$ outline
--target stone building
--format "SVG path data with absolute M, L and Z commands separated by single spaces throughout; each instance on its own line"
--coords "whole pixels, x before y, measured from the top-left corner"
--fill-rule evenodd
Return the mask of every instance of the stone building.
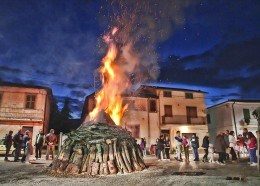
M 204 98 L 205 92 L 193 90 L 166 87 L 142 85 L 134 93 L 123 95 L 124 104 L 128 104 L 128 108 L 122 120 L 122 126 L 131 131 L 133 136 L 137 139 L 145 137 L 148 145 L 149 146 L 156 143 L 156 140 L 160 134 L 164 134 L 169 135 L 173 146 L 174 146 L 174 135 L 178 130 L 190 137 L 192 133 L 196 133 L 200 140 L 200 146 L 205 133 L 209 131 L 206 122 L 206 110 Z M 86 98 L 82 114 L 82 121 L 95 106 L 94 93 L 86 97 Z
M 213 136 L 213 140 L 214 142 L 214 137 L 220 132 L 224 132 L 225 130 L 234 131 L 235 135 L 242 134 L 243 130 L 243 128 L 247 128 L 247 129 L 255 134 L 256 134 L 257 128 L 257 124 L 258 124 L 257 120 L 253 117 L 252 113 L 256 108 L 260 107 L 260 100 L 250 100 L 236 99 L 232 99 L 216 105 L 214 105 L 208 108 L 207 109 L 208 128 L 209 128 L 210 135 Z
M 0 138 L 6 137 L 4 136 L 9 130 L 13 130 L 14 134 L 20 129 L 24 130 L 29 130 L 32 132 L 33 144 L 36 136 L 36 135 L 40 129 L 43 129 L 46 134 L 48 128 L 50 113 L 50 107 L 52 99 L 52 90 L 46 87 L 29 85 L 10 83 L 0 83 Z

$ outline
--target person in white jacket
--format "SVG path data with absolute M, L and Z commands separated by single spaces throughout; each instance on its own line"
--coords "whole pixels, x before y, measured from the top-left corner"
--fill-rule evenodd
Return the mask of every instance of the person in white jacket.
M 182 140 L 183 142 L 181 135 L 180 136 L 180 131 L 178 131 L 177 130 L 176 135 L 174 139 L 176 147 L 176 155 L 175 159 L 178 161 L 182 161 L 181 153 L 182 147 Z
M 232 157 L 232 161 L 238 160 L 237 159 L 237 157 L 234 149 L 236 145 L 236 140 L 234 135 L 234 131 L 230 131 L 229 136 L 229 143 L 230 153 Z

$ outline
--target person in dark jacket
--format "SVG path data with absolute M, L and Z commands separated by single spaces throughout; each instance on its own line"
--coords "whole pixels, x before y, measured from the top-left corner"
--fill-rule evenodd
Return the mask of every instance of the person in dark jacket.
M 31 139 L 30 136 L 30 132 L 28 129 L 23 136 L 22 149 L 23 147 L 24 153 L 22 157 L 21 162 L 22 162 L 24 163 L 26 159 L 27 156 L 29 156 L 30 151 L 29 147 L 30 148 L 28 143 Z
M 21 128 L 14 136 L 13 139 L 13 145 L 15 149 L 15 155 L 14 160 L 15 162 L 19 161 L 19 157 L 21 153 L 22 146 L 23 140 L 23 136 Z
M 224 134 L 223 132 L 224 139 L 226 144 L 225 159 L 225 160 L 229 160 L 229 132 L 230 134 L 229 130 L 226 130 Z
M 203 141 L 202 148 L 203 148 L 205 153 L 203 157 L 203 162 L 209 161 L 208 160 L 208 155 L 209 141 L 209 137 L 208 132 L 203 139 Z
M 199 161 L 199 156 L 198 152 L 199 144 L 199 140 L 195 133 L 194 133 L 191 138 L 190 143 L 191 141 L 192 150 L 193 148 L 194 161 Z
M 226 147 L 227 147 L 224 139 L 224 135 L 222 134 L 218 134 L 216 138 L 214 146 L 215 150 L 219 155 L 218 163 L 222 165 L 224 165 L 225 156 L 226 154 Z
M 36 135 L 35 146 L 35 155 L 36 159 L 41 158 L 41 153 L 44 141 L 44 137 L 43 130 L 40 130 L 38 134 Z
M 13 131 L 9 131 L 8 135 L 7 133 L 5 139 L 4 144 L 6 148 L 5 159 L 3 160 L 8 161 L 8 157 L 12 144 L 12 139 L 13 141 L 12 137 Z
M 157 154 L 158 160 L 162 160 L 163 158 L 164 144 L 164 137 L 165 136 L 161 135 L 157 142 L 157 150 L 158 156 Z

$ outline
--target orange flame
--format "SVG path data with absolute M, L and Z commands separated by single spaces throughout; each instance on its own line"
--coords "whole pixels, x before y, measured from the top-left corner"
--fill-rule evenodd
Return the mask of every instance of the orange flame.
M 127 108 L 127 105 L 123 106 L 122 94 L 126 89 L 130 87 L 130 82 L 125 72 L 124 68 L 121 68 L 119 63 L 116 59 L 120 56 L 120 52 L 110 35 L 103 38 L 108 45 L 108 51 L 106 55 L 102 60 L 102 64 L 99 70 L 102 78 L 102 88 L 95 96 L 96 101 L 96 105 L 92 112 L 89 113 L 90 120 L 93 120 L 101 110 L 105 110 L 106 113 L 108 113 L 116 125 L 120 125 L 121 118 L 122 118 L 124 113 Z M 113 36 L 119 29 L 115 28 L 111 32 Z

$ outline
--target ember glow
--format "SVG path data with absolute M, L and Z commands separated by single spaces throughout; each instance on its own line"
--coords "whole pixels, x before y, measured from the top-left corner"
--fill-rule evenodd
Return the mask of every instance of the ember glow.
M 109 114 L 113 121 L 118 125 L 120 125 L 121 118 L 122 118 L 124 113 L 127 108 L 127 105 L 123 105 L 122 93 L 124 93 L 127 89 L 131 87 L 131 83 L 128 76 L 130 70 L 135 68 L 128 68 L 135 66 L 137 60 L 130 61 L 129 54 L 130 49 L 129 48 L 130 45 L 119 47 L 119 44 L 116 43 L 114 39 L 118 31 L 118 28 L 114 28 L 109 35 L 102 37 L 108 46 L 108 52 L 102 60 L 101 66 L 99 70 L 101 76 L 102 82 L 102 87 L 100 91 L 95 95 L 96 105 L 92 112 L 89 115 L 89 120 L 95 120 L 98 113 L 102 110 Z M 131 64 L 129 67 L 129 62 Z

